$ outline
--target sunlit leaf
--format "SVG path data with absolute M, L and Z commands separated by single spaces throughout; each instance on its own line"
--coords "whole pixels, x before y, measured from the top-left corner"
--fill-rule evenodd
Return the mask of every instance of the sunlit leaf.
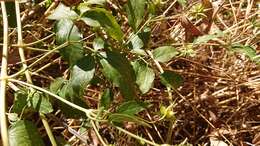
M 102 26 L 105 30 L 113 39 L 121 41 L 123 38 L 123 33 L 121 30 L 120 26 L 117 22 L 113 15 L 108 11 L 102 8 L 95 8 L 88 11 L 87 11 L 83 14 L 81 19 L 88 25 L 95 27 Z
M 105 43 L 103 39 L 99 37 L 98 37 L 94 39 L 93 44 L 93 48 L 96 50 L 103 49 L 105 45 Z
M 60 49 L 60 53 L 63 58 L 64 59 L 70 63 L 70 65 L 72 65 L 74 64 L 80 59 L 84 56 L 83 45 L 83 43 L 81 42 L 76 42 L 82 40 L 82 36 L 79 32 L 78 28 L 74 25 L 72 21 L 68 19 L 62 19 L 58 21 L 58 22 L 55 26 L 56 38 L 56 42 L 59 46 L 60 45 L 68 41 L 70 41 L 70 44 L 64 48 Z
M 95 61 L 93 56 L 89 55 L 87 56 L 86 56 L 77 61 L 76 65 L 73 66 L 71 72 L 70 85 L 72 86 L 74 94 L 77 94 L 74 96 L 79 96 L 79 97 L 83 95 L 83 92 L 86 86 L 91 80 L 94 76 L 95 70 Z
M 154 59 L 160 62 L 166 62 L 170 61 L 173 57 L 179 54 L 179 53 L 174 47 L 168 46 L 161 46 L 163 47 L 159 47 L 154 50 L 153 50 L 152 54 L 153 52 Z
M 60 3 L 56 9 L 52 12 L 53 13 L 46 18 L 54 20 L 69 19 L 74 20 L 78 18 L 79 17 L 75 11 L 71 10 L 72 9 L 68 7 L 61 3 Z
M 127 58 L 122 54 L 118 52 L 107 51 L 105 60 L 101 61 L 101 63 L 103 67 L 103 72 L 106 77 L 112 81 L 113 81 L 114 84 L 119 86 L 119 88 L 122 94 L 125 98 L 126 100 L 130 100 L 135 98 L 136 97 L 135 84 L 135 73 Z
M 128 0 L 126 8 L 126 10 L 128 17 L 128 22 L 131 27 L 136 31 L 138 28 L 138 27 L 141 23 L 144 17 L 145 7 L 146 0 Z
M 41 113 L 45 114 L 49 113 L 53 111 L 52 105 L 47 95 L 45 95 L 42 93 L 38 91 L 31 91 L 33 92 L 29 93 L 29 99 L 30 99 L 29 103 L 28 103 L 30 107 L 31 107 L 35 110 Z
M 141 62 L 137 61 L 133 62 L 132 64 L 136 74 L 136 82 L 139 87 L 140 91 L 144 94 L 144 93 L 148 92 L 153 85 L 153 82 L 155 78 L 155 74 L 154 71 L 145 64 Z
M 24 120 L 22 120 L 15 122 L 9 129 L 9 140 L 10 146 L 44 146 L 44 143 L 41 137 L 38 132 L 37 128 L 32 122 Z

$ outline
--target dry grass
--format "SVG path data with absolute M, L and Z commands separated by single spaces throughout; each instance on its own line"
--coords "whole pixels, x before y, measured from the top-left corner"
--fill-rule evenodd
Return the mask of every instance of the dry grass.
M 163 69 L 176 71 L 182 75 L 184 79 L 184 84 L 173 93 L 174 100 L 176 104 L 173 109 L 176 117 L 176 121 L 172 123 L 166 119 L 157 122 L 150 128 L 135 125 L 130 123 L 126 124 L 125 128 L 134 133 L 145 138 L 158 143 L 165 143 L 168 132 L 172 127 L 170 144 L 177 144 L 186 141 L 194 145 L 208 145 L 214 138 L 224 142 L 229 145 L 260 145 L 259 135 L 260 131 L 260 71 L 258 66 L 243 55 L 231 52 L 229 48 L 231 44 L 239 43 L 257 48 L 258 55 L 260 51 L 259 45 L 260 29 L 251 25 L 254 18 L 259 23 L 259 3 L 253 0 L 219 1 L 214 2 L 213 7 L 204 14 L 212 13 L 211 17 L 202 22 L 196 18 L 192 19 L 192 7 L 201 1 L 188 0 L 188 5 L 184 9 L 173 0 L 169 0 L 158 9 L 156 20 L 149 22 L 152 32 L 152 36 L 150 44 L 151 49 L 167 44 L 175 46 L 178 50 L 187 51 L 193 50 L 194 56 L 186 55 L 174 59 L 167 64 L 162 65 Z M 48 14 L 48 10 L 37 5 L 31 8 L 24 6 L 22 15 L 24 35 L 24 42 L 29 43 L 39 40 L 51 34 L 53 22 L 47 20 L 43 13 Z M 62 121 L 59 113 L 49 116 L 49 121 L 54 130 L 52 131 L 57 135 L 63 137 L 73 145 L 83 145 L 84 138 L 90 145 L 96 145 L 99 143 L 92 129 L 79 136 L 75 134 L 79 129 L 81 123 L 77 120 L 66 119 Z M 66 71 L 67 65 L 60 59 L 59 55 L 52 55 L 30 70 L 34 72 L 45 65 L 45 67 L 33 74 L 34 83 L 40 86 L 47 87 L 54 78 L 61 76 L 67 76 Z M 149 121 L 154 121 L 158 120 L 158 113 L 161 104 L 168 105 L 170 101 L 167 96 L 167 92 L 157 80 L 153 89 L 145 96 L 140 98 L 143 100 L 148 100 L 154 105 L 140 115 Z M 103 124 L 99 131 L 105 140 L 119 146 L 128 145 L 137 145 L 136 141 L 124 134 L 120 134 L 114 129 L 105 124 Z M 185 15 L 196 28 L 204 34 L 211 34 L 213 30 L 218 29 L 225 32 L 225 36 L 203 44 L 196 45 L 190 48 L 192 42 L 191 39 L 200 35 L 191 29 L 193 26 L 183 22 L 182 16 Z M 97 87 L 89 87 L 86 97 L 87 102 L 91 107 L 96 107 L 101 88 Z M 28 47 L 26 53 L 28 60 L 28 65 L 44 52 L 30 50 Z M 16 72 L 19 68 L 20 63 L 15 59 L 16 55 L 13 55 L 11 59 L 12 64 L 10 68 L 10 73 Z M 118 0 L 111 0 L 109 5 L 110 9 L 119 8 L 120 10 L 125 2 Z M 124 20 L 122 28 L 125 32 L 130 33 L 131 29 L 127 25 L 127 20 L 124 13 L 117 14 Z M 40 45 L 41 49 L 46 49 L 53 43 L 53 39 L 49 39 Z M 82 30 L 85 29 L 85 37 L 89 36 L 88 27 L 79 23 L 78 25 Z M 16 36 L 12 33 L 10 43 L 15 44 Z M 90 37 L 86 42 L 91 42 L 94 37 Z M 162 14 L 166 14 L 164 18 Z

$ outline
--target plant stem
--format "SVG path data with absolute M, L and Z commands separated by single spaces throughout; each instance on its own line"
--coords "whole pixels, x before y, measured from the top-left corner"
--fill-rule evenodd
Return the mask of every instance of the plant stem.
M 26 79 L 28 83 L 33 84 L 31 76 L 29 70 L 27 70 L 28 65 L 27 67 L 25 56 L 24 54 L 24 50 L 22 46 L 23 45 L 22 28 L 20 14 L 20 8 L 19 3 L 20 2 L 16 1 L 15 2 L 16 17 L 17 25 L 18 39 L 19 51 L 20 58 L 22 63 L 23 69 L 25 69 L 25 73 Z M 57 144 L 53 135 L 50 127 L 47 120 L 44 115 L 40 113 L 40 117 L 44 126 L 48 136 L 53 146 L 57 146 Z
M 91 124 L 94 129 L 95 132 L 98 138 L 99 139 L 103 146 L 107 146 L 107 145 L 104 140 L 103 140 L 101 135 L 100 135 L 95 123 L 93 122 L 95 121 L 91 120 Z
M 8 132 L 8 128 L 6 114 L 6 89 L 7 81 L 8 80 L 5 79 L 1 80 L 0 89 L 0 99 L 1 97 L 0 104 L 0 116 L 1 132 L 1 136 L 3 144 L 3 146 L 9 146 Z M 6 9 L 5 2 L 1 1 L 1 5 L 3 21 L 3 33 L 4 31 L 3 38 L 3 47 L 2 58 L 1 77 L 6 77 L 7 75 L 7 71 L 8 63 L 7 65 L 8 53 L 8 22 Z
M 115 126 L 117 127 L 115 128 L 124 133 L 125 133 L 130 136 L 134 138 L 144 142 L 151 145 L 156 146 L 160 146 L 160 144 L 157 144 L 153 142 L 138 136 L 120 127 Z
M 17 83 L 23 85 L 34 88 L 35 89 L 42 92 L 54 97 L 64 103 L 70 106 L 71 106 L 71 107 L 86 113 L 88 115 L 94 110 L 92 109 L 86 109 L 79 106 L 75 104 L 70 102 L 71 101 L 68 101 L 65 99 L 49 91 L 40 87 L 36 86 L 32 84 L 31 84 L 21 81 L 14 79 L 8 79 L 9 81 Z
M 49 125 L 47 120 L 44 114 L 40 113 L 40 115 L 41 119 L 46 131 L 52 145 L 53 146 L 57 146 L 57 144 L 54 136 Z

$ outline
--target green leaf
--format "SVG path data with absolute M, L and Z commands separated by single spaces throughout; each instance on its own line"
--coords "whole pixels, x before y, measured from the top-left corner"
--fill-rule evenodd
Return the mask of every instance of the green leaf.
M 98 37 L 94 39 L 93 43 L 93 47 L 96 51 L 104 48 L 105 44 L 104 40 L 102 38 Z
M 72 87 L 74 94 L 77 94 L 74 96 L 78 96 L 81 97 L 86 86 L 91 80 L 94 76 L 95 70 L 95 61 L 93 56 L 89 55 L 87 56 L 86 56 L 77 61 L 76 66 L 75 64 L 72 68 L 70 82 L 71 82 L 70 84 Z
M 174 47 L 168 46 L 161 46 L 163 47 L 159 47 L 154 50 L 153 50 L 152 54 L 153 52 L 154 59 L 160 62 L 166 62 L 170 61 L 173 57 L 179 54 L 179 53 Z
M 27 99 L 28 95 L 26 91 L 22 90 L 20 90 L 14 93 L 15 100 L 14 98 L 14 103 L 12 109 L 13 112 L 18 113 L 18 114 L 22 112 L 23 110 L 27 105 Z
M 64 59 L 69 62 L 71 66 L 84 56 L 83 44 L 84 43 L 80 41 L 82 39 L 82 35 L 79 32 L 78 28 L 74 25 L 72 21 L 68 19 L 62 19 L 58 21 L 58 22 L 55 26 L 56 38 L 56 42 L 59 46 L 60 45 L 68 41 L 79 41 L 81 42 L 72 42 L 67 46 L 64 48 L 60 49 L 60 53 L 63 58 Z
M 132 27 L 136 32 L 138 28 L 142 21 L 144 17 L 145 7 L 146 0 L 128 0 L 127 7 L 126 5 L 126 10 L 128 17 L 128 22 L 131 27 Z
M 30 101 L 28 103 L 29 107 L 30 107 L 39 112 L 45 114 L 51 113 L 53 110 L 52 105 L 47 96 L 42 93 L 38 91 L 32 91 L 29 95 L 29 97 Z
M 197 44 L 206 43 L 211 40 L 219 37 L 223 37 L 224 35 L 222 31 L 219 30 L 215 33 L 217 34 L 212 34 L 200 36 L 196 39 L 194 40 L 193 44 Z
M 52 14 L 47 17 L 48 19 L 55 20 L 67 19 L 74 20 L 78 18 L 79 17 L 77 13 L 70 8 L 61 3 L 60 3 L 56 9 L 52 12 Z
M 160 77 L 162 84 L 164 84 L 166 87 L 177 88 L 183 84 L 183 78 L 178 74 L 172 71 L 166 70 L 165 72 L 160 75 Z
M 124 35 L 122 31 L 121 30 L 120 25 L 118 24 L 116 20 L 111 13 L 106 10 L 102 8 L 95 8 L 88 11 L 87 11 L 83 14 L 81 19 L 88 25 L 95 27 L 99 27 L 97 25 L 97 21 L 99 25 L 103 27 L 108 34 L 109 35 L 114 39 L 120 41 L 124 40 L 123 39 L 123 35 Z
M 63 98 L 67 100 L 84 108 L 88 108 L 85 102 L 81 97 L 77 96 L 78 93 L 74 93 L 73 89 L 70 83 L 70 82 L 67 81 L 66 84 L 63 85 L 59 91 L 58 95 Z M 85 118 L 86 116 L 87 115 L 83 112 L 71 107 L 64 103 L 58 100 L 57 102 L 60 102 L 57 105 L 65 115 L 68 118 Z
M 139 37 L 138 35 L 134 34 L 132 36 L 131 34 L 130 40 L 129 38 L 130 42 L 129 45 L 132 50 L 130 51 L 137 54 L 144 55 L 146 54 L 144 50 L 142 49 L 144 46 L 143 42 Z
M 178 3 L 183 7 L 185 7 L 187 5 L 187 1 L 185 0 L 177 0 Z
M 61 87 L 65 84 L 63 83 L 67 81 L 61 77 L 60 77 L 56 79 L 50 84 L 50 91 L 56 94 L 58 93 L 61 88 Z
M 129 122 L 133 122 L 137 124 L 149 127 L 151 126 L 143 119 L 133 115 L 130 115 L 118 113 L 113 113 L 115 114 L 110 114 L 108 118 L 109 121 L 113 123 L 118 123 L 127 122 L 125 121 Z
M 119 72 L 112 66 L 110 65 L 106 59 L 101 59 L 100 62 L 102 66 L 103 67 L 102 72 L 106 78 L 107 78 L 112 81 L 114 86 L 119 87 L 120 83 L 121 76 Z
M 139 87 L 140 90 L 143 94 L 148 92 L 153 85 L 153 82 L 155 78 L 155 74 L 154 71 L 145 64 L 141 62 L 137 61 L 136 61 L 132 63 L 133 67 L 134 71 L 135 69 L 136 78 L 136 82 Z
M 15 124 L 11 125 L 11 128 L 9 128 L 9 140 L 10 146 L 44 146 L 44 143 L 41 137 L 38 132 L 37 128 L 32 122 L 24 120 L 20 120 L 20 121 L 15 122 Z
M 106 54 L 106 61 L 101 61 L 101 63 L 103 67 L 103 72 L 106 77 L 112 81 L 113 81 L 114 84 L 119 86 L 119 88 L 122 94 L 125 98 L 126 100 L 130 100 L 135 98 L 136 97 L 135 84 L 135 73 L 132 67 L 126 57 L 122 54 L 118 52 L 107 51 Z
M 108 108 L 110 104 L 113 100 L 114 94 L 113 96 L 113 92 L 109 89 L 108 89 L 104 90 L 104 91 L 101 97 L 100 103 L 100 107 L 104 107 L 106 110 Z
M 134 115 L 144 110 L 145 110 L 146 106 L 147 108 L 149 104 L 144 102 L 130 101 L 126 102 L 125 102 L 120 105 L 119 106 L 117 110 L 117 113 L 129 115 Z
M 233 51 L 244 54 L 245 55 L 248 57 L 249 57 L 250 60 L 254 61 L 254 59 L 257 55 L 256 50 L 250 46 L 238 45 L 233 45 L 232 48 Z

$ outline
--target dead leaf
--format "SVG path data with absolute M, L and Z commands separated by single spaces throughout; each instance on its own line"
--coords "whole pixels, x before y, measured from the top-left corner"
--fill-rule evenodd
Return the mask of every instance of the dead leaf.
M 180 20 L 182 27 L 184 27 L 185 31 L 185 40 L 186 42 L 190 42 L 193 41 L 194 38 L 198 36 L 203 35 L 203 33 L 189 20 L 186 16 L 182 16 Z

